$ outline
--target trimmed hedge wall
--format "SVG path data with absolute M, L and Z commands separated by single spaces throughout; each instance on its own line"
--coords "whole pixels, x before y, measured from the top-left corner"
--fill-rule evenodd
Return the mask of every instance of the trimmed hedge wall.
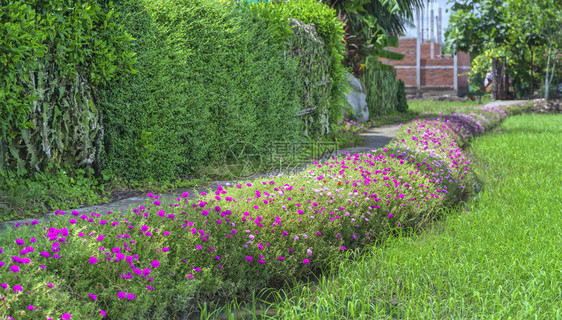
M 0 174 L 5 170 L 12 170 L 22 175 L 48 170 L 54 165 L 79 167 L 89 167 L 99 160 L 103 130 L 100 112 L 95 103 L 96 88 L 104 87 L 119 73 L 125 76 L 130 70 L 134 54 L 127 49 L 131 38 L 116 22 L 117 14 L 110 5 L 104 5 L 95 0 L 75 1 L 51 0 L 43 1 L 3 1 L 0 12 L 0 98 Z
M 318 9 L 316 14 L 331 15 L 332 29 L 326 29 L 327 22 L 316 29 L 326 42 L 326 51 L 330 52 L 330 117 L 341 105 L 335 105 L 341 100 L 343 89 L 337 75 L 343 68 L 333 66 L 341 61 L 343 48 L 335 48 L 333 43 L 344 32 L 336 22 L 335 13 L 325 5 L 312 0 L 290 1 L 285 5 L 270 3 L 237 6 L 210 0 L 183 0 L 131 1 L 125 0 L 116 3 L 121 12 L 120 21 L 135 39 L 131 47 L 137 54 L 139 72 L 133 76 L 123 78 L 102 93 L 102 103 L 106 125 L 105 137 L 106 167 L 129 178 L 167 180 L 191 173 L 201 167 L 242 151 L 235 148 L 250 144 L 263 151 L 274 141 L 299 141 L 304 138 L 303 121 L 295 114 L 305 106 L 307 73 L 299 67 L 299 60 L 287 55 L 288 41 L 292 35 L 288 19 L 278 16 L 264 15 L 265 10 L 286 10 L 291 7 L 291 15 L 296 16 L 301 12 L 303 17 L 311 16 L 305 23 L 324 21 L 324 15 L 314 19 L 313 8 Z M 298 10 L 303 3 L 306 10 Z M 323 134 L 319 129 L 314 134 Z

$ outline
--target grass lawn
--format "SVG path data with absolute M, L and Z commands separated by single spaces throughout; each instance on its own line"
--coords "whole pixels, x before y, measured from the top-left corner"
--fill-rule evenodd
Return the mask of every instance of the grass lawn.
M 490 96 L 486 96 L 482 98 L 482 102 L 480 105 L 477 100 L 473 101 L 460 102 L 458 101 L 436 101 L 432 99 L 428 100 L 422 100 L 408 101 L 409 112 L 422 114 L 431 113 L 435 114 L 440 113 L 466 112 L 475 107 L 483 105 L 491 101 Z
M 317 285 L 299 287 L 271 307 L 277 310 L 276 318 L 289 319 L 529 319 L 561 319 L 562 313 L 562 195 L 562 117 L 558 115 L 522 115 L 509 118 L 494 132 L 473 140 L 470 150 L 480 162 L 475 172 L 483 183 L 483 189 L 464 208 L 450 212 L 445 219 L 436 223 L 432 229 L 415 236 L 392 237 L 382 246 L 372 248 L 355 261 L 343 261 L 334 267 L 334 276 L 321 278 Z

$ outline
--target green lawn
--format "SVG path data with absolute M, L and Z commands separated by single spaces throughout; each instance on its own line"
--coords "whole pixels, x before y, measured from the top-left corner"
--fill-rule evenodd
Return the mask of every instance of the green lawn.
M 289 294 L 289 298 L 280 299 L 270 308 L 278 310 L 275 318 L 288 319 L 545 319 L 562 319 L 562 174 L 562 117 L 558 115 L 521 115 L 507 119 L 497 131 L 473 140 L 471 151 L 479 161 L 475 172 L 483 182 L 483 190 L 463 208 L 450 213 L 432 229 L 419 235 L 390 238 L 383 246 L 375 247 L 354 261 L 343 261 L 335 268 L 335 275 L 321 279 L 318 284 L 298 288 Z
M 491 101 L 489 97 L 483 97 L 481 105 L 477 100 L 473 101 L 460 102 L 450 101 L 436 101 L 432 99 L 428 100 L 412 101 L 408 101 L 409 110 L 410 112 L 422 114 L 427 113 L 446 113 L 461 112 L 465 112 L 469 111 L 475 107 L 479 107 Z

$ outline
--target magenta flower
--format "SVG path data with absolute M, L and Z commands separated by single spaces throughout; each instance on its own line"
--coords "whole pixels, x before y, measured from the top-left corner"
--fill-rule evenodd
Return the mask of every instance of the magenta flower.
M 303 262 L 304 264 L 308 264 L 311 262 L 307 259 L 304 259 Z
M 103 240 L 105 237 L 104 235 L 99 235 L 97 238 L 97 240 L 98 242 Z
M 35 309 L 36 308 L 32 305 L 28 305 L 27 308 L 27 309 L 31 311 Z
M 146 288 L 148 289 L 146 290 L 154 290 L 152 289 L 154 288 L 149 285 L 148 284 Z
M 253 261 L 252 257 L 251 256 L 247 256 L 246 259 L 246 260 L 250 262 Z
M 126 293 L 121 291 L 121 292 L 118 293 L 117 296 L 118 299 L 122 299 L 125 298 L 126 294 Z
M 284 261 L 285 259 L 285 258 L 281 256 L 277 258 L 279 259 L 277 260 Z
M 95 257 L 91 257 L 89 260 L 89 263 L 92 264 L 96 264 L 98 261 L 99 260 Z
M 160 262 L 157 260 L 155 260 L 151 262 L 151 266 L 154 268 L 156 268 L 160 266 Z
M 97 296 L 94 294 L 92 293 L 87 296 L 89 297 L 94 301 L 98 300 L 97 299 Z
M 15 273 L 21 272 L 20 271 L 20 270 L 19 266 L 15 265 L 14 265 L 10 267 L 10 270 Z
M 102 317 L 106 317 L 106 312 L 102 309 L 101 308 L 100 313 L 102 316 Z
M 13 291 L 15 292 L 19 292 L 23 291 L 23 290 L 22 286 L 18 285 L 14 285 L 13 287 Z
M 194 276 L 192 274 L 188 274 L 187 277 L 187 279 L 194 279 Z
M 188 192 L 184 192 L 183 191 L 182 198 L 187 198 L 189 196 Z
M 68 313 L 64 313 L 61 317 L 62 320 L 67 320 L 71 319 L 71 315 Z
M 24 244 L 24 240 L 22 239 L 17 239 L 15 240 L 16 244 L 18 244 L 19 246 L 23 246 Z
M 135 299 L 135 295 L 131 294 L 132 293 L 127 293 L 127 296 L 126 296 L 128 300 L 132 300 Z
M 169 250 L 169 248 L 168 247 L 164 247 L 163 249 L 162 247 L 162 252 L 168 252 Z

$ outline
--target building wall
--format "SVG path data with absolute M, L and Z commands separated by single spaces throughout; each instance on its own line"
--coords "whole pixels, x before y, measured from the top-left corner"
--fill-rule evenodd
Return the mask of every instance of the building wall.
M 454 90 L 454 59 L 452 55 L 438 55 L 439 47 L 437 43 L 421 43 L 421 57 L 420 61 L 421 67 L 421 90 L 441 90 L 450 91 Z M 399 48 L 386 48 L 389 50 L 404 54 L 404 60 L 392 60 L 382 59 L 382 62 L 388 64 L 395 66 L 398 78 L 404 81 L 407 89 L 416 89 L 416 38 L 403 38 L 399 40 Z M 457 56 L 458 74 L 462 74 L 470 71 L 470 58 L 468 53 L 463 52 L 459 52 Z M 464 94 L 468 92 L 468 76 L 462 76 L 456 75 L 458 80 L 458 94 Z M 431 45 L 434 45 L 434 58 L 431 60 Z

